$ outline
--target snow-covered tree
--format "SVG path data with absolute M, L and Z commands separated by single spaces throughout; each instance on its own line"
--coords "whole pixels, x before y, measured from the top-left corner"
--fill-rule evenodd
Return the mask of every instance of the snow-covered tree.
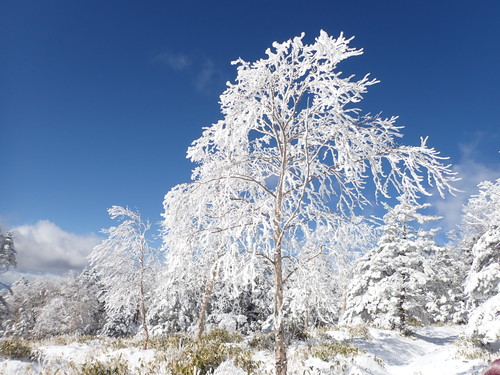
M 14 247 L 13 234 L 12 232 L 8 232 L 5 236 L 0 230 L 0 273 L 3 273 L 17 266 L 16 255 L 16 251 Z
M 483 181 L 478 185 L 479 191 L 478 195 L 473 195 L 463 209 L 462 223 L 460 229 L 463 237 L 471 239 L 474 242 L 493 226 L 500 224 L 500 178 L 494 182 L 488 181 Z
M 430 204 L 417 204 L 410 201 L 407 196 L 399 196 L 397 205 L 392 208 L 385 204 L 388 211 L 383 218 L 382 235 L 376 248 L 372 250 L 359 260 L 353 281 L 349 289 L 346 309 L 343 319 L 343 323 L 368 323 L 385 328 L 397 328 L 402 331 L 406 331 L 409 319 L 415 319 L 423 323 L 427 323 L 431 320 L 426 307 L 426 300 L 425 287 L 429 279 L 435 276 L 426 274 L 432 270 L 426 267 L 428 258 L 435 255 L 437 247 L 433 240 L 433 231 L 425 231 L 415 226 L 416 223 L 422 225 L 439 217 L 420 214 L 420 210 L 427 208 Z
M 91 282 L 90 275 L 85 272 L 80 275 L 69 275 L 63 278 L 54 279 L 54 289 L 49 293 L 49 297 L 45 304 L 37 309 L 36 320 L 34 328 L 34 334 L 39 337 L 53 336 L 65 334 L 82 335 L 88 335 L 97 334 L 98 330 L 102 327 L 104 315 L 103 307 L 98 297 L 101 291 L 98 285 Z
M 65 334 L 89 335 L 96 334 L 102 324 L 103 312 L 98 296 L 100 291 L 96 284 L 89 282 L 89 277 L 84 273 L 78 276 L 70 275 L 62 277 L 51 277 L 41 276 L 29 281 L 23 278 L 15 282 L 12 287 L 13 293 L 5 298 L 11 312 L 8 318 L 0 323 L 2 335 L 29 338 L 36 337 L 40 338 Z
M 467 309 L 470 313 L 468 332 L 473 336 L 478 337 L 485 343 L 489 344 L 500 341 L 500 240 L 500 226 L 494 225 L 482 235 L 472 248 L 473 263 L 465 284 L 465 292 L 468 298 L 467 303 Z
M 15 268 L 17 265 L 16 255 L 16 251 L 14 247 L 13 234 L 12 232 L 8 232 L 5 236 L 0 229 L 0 274 L 5 272 L 12 268 Z M 5 319 L 9 311 L 4 297 L 0 293 L 0 318 Z M 0 281 L 0 286 L 6 288 L 11 294 L 12 292 L 9 286 L 1 282 Z
M 165 255 L 166 263 L 160 278 L 155 313 L 158 317 L 154 318 L 157 326 L 160 320 L 165 320 L 165 313 L 171 310 L 168 305 L 173 306 L 186 301 L 190 306 L 187 310 L 185 305 L 178 310 L 189 312 L 188 316 L 177 314 L 177 318 L 183 317 L 183 321 L 176 325 L 171 316 L 165 323 L 176 330 L 188 322 L 193 323 L 192 318 L 194 311 L 198 314 L 196 333 L 198 339 L 203 334 L 213 295 L 216 293 L 226 301 L 217 300 L 218 305 L 228 304 L 234 291 L 247 288 L 251 283 L 253 262 L 246 262 L 242 259 L 250 255 L 243 249 L 250 238 L 244 236 L 242 230 L 245 226 L 242 211 L 234 208 L 242 204 L 235 200 L 221 200 L 220 194 L 212 194 L 206 190 L 204 185 L 185 184 L 174 187 L 166 196 L 164 203 L 165 208 L 162 233 L 166 251 Z M 183 296 L 187 294 L 197 298 L 187 302 Z M 224 289 L 226 296 L 222 293 L 220 289 Z M 165 306 L 158 310 L 159 305 Z M 158 318 L 162 314 L 164 318 Z
M 467 274 L 469 266 L 469 262 L 464 256 L 463 252 L 452 244 L 442 247 L 436 247 L 434 253 L 427 257 L 424 266 L 427 281 L 423 291 L 426 295 L 426 308 L 433 323 L 446 323 L 463 324 L 467 319 L 465 298 L 465 294 L 463 288 L 463 282 Z
M 344 307 L 345 294 L 346 288 L 352 275 L 352 265 L 356 255 L 365 251 L 375 240 L 373 228 L 359 217 L 353 217 L 350 222 L 342 222 L 335 225 L 336 231 L 323 231 L 321 227 L 316 227 L 314 233 L 305 244 L 296 260 L 297 267 L 286 285 L 286 308 L 285 312 L 292 324 L 301 328 L 307 328 L 324 324 L 336 324 Z M 328 241 L 321 236 L 328 236 L 337 246 L 330 248 L 330 254 L 317 250 Z
M 108 317 L 108 321 L 104 327 L 104 333 L 112 335 L 126 335 L 134 333 L 137 316 L 139 316 L 145 338 L 143 347 L 147 348 L 149 337 L 147 322 L 146 298 L 151 286 L 152 270 L 152 265 L 155 259 L 154 249 L 150 247 L 146 235 L 151 226 L 150 221 L 143 221 L 138 212 L 119 206 L 114 206 L 107 210 L 111 218 L 122 221 L 118 226 L 102 230 L 108 237 L 95 247 L 89 257 L 92 269 L 98 277 L 104 289 L 102 296 Z
M 239 203 L 239 208 L 247 214 L 244 224 L 259 235 L 253 249 L 272 264 L 274 284 L 274 316 L 276 371 L 278 375 L 286 374 L 287 365 L 284 335 L 285 284 L 295 269 L 300 247 L 292 246 L 308 238 L 317 226 L 331 227 L 343 215 L 348 215 L 358 206 L 369 204 L 371 200 L 366 193 L 375 191 L 377 195 L 388 196 L 392 187 L 414 199 L 419 194 L 429 195 L 423 182 L 431 183 L 441 194 L 451 189 L 450 183 L 454 178 L 449 166 L 443 164 L 438 152 L 428 147 L 426 138 L 416 147 L 398 145 L 396 139 L 400 137 L 400 127 L 395 125 L 396 118 L 383 118 L 377 115 L 362 115 L 355 107 L 369 87 L 378 82 L 366 76 L 358 80 L 342 76 L 336 65 L 350 57 L 360 55 L 362 51 L 348 46 L 350 40 L 341 35 L 335 39 L 322 30 L 313 44 L 303 44 L 304 35 L 282 43 L 273 43 L 273 50 L 266 50 L 267 57 L 252 63 L 240 59 L 234 63 L 239 65 L 235 84 L 230 82 L 220 101 L 224 119 L 205 129 L 203 135 L 188 149 L 188 157 L 199 166 L 194 170 L 193 178 L 196 183 L 205 185 L 211 193 Z M 327 254 L 334 244 L 327 243 L 320 247 Z M 374 189 L 365 189 L 369 179 Z
M 474 239 L 469 241 L 472 245 L 471 253 L 472 263 L 465 285 L 465 292 L 467 296 L 467 309 L 470 313 L 468 332 L 478 337 L 486 343 L 490 343 L 500 339 L 500 327 L 499 320 L 500 307 L 498 295 L 500 294 L 500 178 L 495 183 L 486 181 L 479 184 L 479 194 L 472 196 L 468 203 L 463 210 L 464 214 L 462 228 L 465 232 L 464 237 Z
M 500 292 L 500 226 L 494 226 L 483 234 L 472 248 L 472 253 L 474 258 L 470 272 L 466 282 L 466 292 L 468 296 L 469 308 L 473 309 Z

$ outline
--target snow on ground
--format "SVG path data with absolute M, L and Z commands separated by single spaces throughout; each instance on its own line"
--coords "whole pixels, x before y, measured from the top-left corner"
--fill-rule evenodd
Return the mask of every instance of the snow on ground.
M 399 333 L 391 331 L 371 329 L 372 341 L 359 341 L 355 344 L 369 353 L 374 355 L 385 363 L 385 367 L 387 375 L 437 375 L 464 375 L 481 374 L 487 363 L 482 359 L 472 359 L 460 358 L 457 352 L 458 348 L 454 343 L 463 331 L 463 327 L 427 327 L 418 329 L 413 337 L 403 337 Z
M 342 330 L 327 331 L 327 339 L 312 339 L 309 343 L 299 342 L 292 345 L 288 351 L 290 374 L 395 375 L 480 375 L 495 356 L 484 356 L 484 352 L 474 355 L 457 340 L 463 332 L 464 327 L 453 326 L 449 327 L 428 327 L 417 329 L 414 336 L 405 337 L 397 332 L 370 328 L 368 332 L 368 338 L 354 338 Z M 58 369 L 60 373 L 71 373 L 84 363 L 95 360 L 104 361 L 122 360 L 127 361 L 132 375 L 139 374 L 141 367 L 161 358 L 155 350 L 142 350 L 136 347 L 118 348 L 109 345 L 109 341 L 94 340 L 86 343 L 72 342 L 66 345 L 42 345 L 37 347 L 38 361 L 30 362 L 4 359 L 0 358 L 0 375 L 51 374 Z M 365 352 L 355 357 L 326 361 L 311 356 L 305 357 L 308 345 L 314 345 L 326 341 L 348 342 Z M 274 355 L 270 351 L 263 350 L 254 352 L 253 359 L 263 362 L 258 374 L 273 374 Z M 215 375 L 243 375 L 245 372 L 237 368 L 232 361 L 226 361 L 215 371 Z M 157 371 L 148 374 L 164 374 L 165 366 L 156 366 Z

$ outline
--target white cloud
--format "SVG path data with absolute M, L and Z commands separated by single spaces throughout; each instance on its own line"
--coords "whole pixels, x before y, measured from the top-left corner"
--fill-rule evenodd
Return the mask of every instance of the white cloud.
M 90 252 L 101 240 L 96 234 L 84 235 L 78 235 L 64 231 L 55 224 L 46 220 L 42 220 L 33 225 L 24 225 L 13 228 L 14 236 L 14 243 L 17 254 L 17 260 L 18 264 L 17 271 L 23 273 L 45 273 L 62 274 L 70 270 L 80 270 L 88 265 L 87 256 Z
M 191 61 L 189 57 L 183 54 L 179 53 L 164 52 L 159 54 L 153 58 L 153 62 L 160 62 L 165 64 L 172 69 L 176 71 L 182 71 L 186 69 L 191 65 Z

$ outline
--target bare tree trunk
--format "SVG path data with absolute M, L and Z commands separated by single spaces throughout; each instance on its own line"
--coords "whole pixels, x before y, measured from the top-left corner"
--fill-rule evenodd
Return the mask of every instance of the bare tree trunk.
M 211 276 L 207 284 L 205 291 L 199 316 L 197 331 L 195 339 L 200 340 L 205 330 L 206 316 L 210 299 L 213 292 L 216 280 L 218 273 L 218 259 L 212 269 Z
M 276 375 L 287 375 L 287 361 L 285 337 L 285 330 L 283 318 L 283 308 L 284 300 L 283 295 L 284 291 L 283 266 L 282 241 L 284 234 L 281 221 L 282 208 L 284 193 L 284 186 L 286 170 L 287 156 L 287 143 L 284 136 L 282 140 L 278 140 L 281 156 L 281 168 L 276 192 L 275 211 L 275 215 L 273 224 L 274 254 L 275 292 L 274 327 L 275 335 L 275 365 Z
M 402 283 L 399 296 L 398 303 L 399 326 L 399 330 L 404 333 L 407 331 L 407 312 L 405 308 L 404 309 L 404 305 L 406 298 L 406 282 L 407 278 L 405 273 L 402 273 Z
M 149 337 L 149 333 L 147 325 L 146 312 L 145 301 L 144 282 L 143 284 L 142 274 L 141 277 L 141 284 L 140 288 L 141 296 L 140 309 L 142 325 L 143 326 L 145 338 L 144 337 L 143 349 L 148 349 Z
M 148 349 L 149 339 L 149 333 L 147 325 L 145 299 L 144 276 L 145 271 L 144 254 L 145 250 L 143 244 L 140 260 L 141 265 L 140 280 L 140 310 L 141 320 L 145 336 L 143 345 L 143 349 Z
M 287 361 L 285 339 L 285 334 L 283 318 L 283 279 L 282 262 L 281 245 L 277 245 L 275 251 L 274 263 L 275 273 L 275 304 L 274 319 L 275 341 L 275 351 L 276 375 L 287 375 Z
M 309 330 L 309 305 L 306 301 L 306 308 L 304 314 L 304 324 L 305 330 Z

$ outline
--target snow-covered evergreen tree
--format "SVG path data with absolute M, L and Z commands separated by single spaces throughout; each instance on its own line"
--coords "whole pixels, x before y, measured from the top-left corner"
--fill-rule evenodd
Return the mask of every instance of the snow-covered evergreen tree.
M 473 244 L 471 249 L 472 263 L 465 285 L 465 292 L 467 296 L 467 309 L 470 313 L 468 330 L 469 334 L 479 338 L 489 344 L 500 340 L 500 279 L 500 178 L 495 182 L 485 181 L 479 184 L 479 194 L 472 196 L 468 203 L 464 208 L 464 212 L 462 228 L 465 232 L 464 238 L 472 239 L 467 242 Z
M 482 235 L 472 248 L 473 261 L 472 266 L 465 285 L 465 289 L 468 299 L 468 303 L 467 308 L 470 313 L 469 324 L 468 330 L 471 335 L 481 338 L 485 343 L 490 343 L 500 341 L 500 233 L 500 226 L 494 225 Z
M 433 256 L 437 248 L 433 240 L 433 231 L 425 231 L 416 227 L 414 223 L 423 224 L 439 218 L 422 214 L 418 211 L 427 208 L 430 204 L 417 204 L 406 196 L 399 196 L 397 205 L 392 208 L 385 204 L 388 211 L 383 218 L 382 235 L 379 240 L 378 245 L 359 260 L 356 267 L 355 276 L 349 288 L 346 307 L 342 322 L 349 324 L 365 323 L 384 328 L 399 329 L 406 332 L 409 323 L 413 320 L 423 323 L 428 323 L 431 319 L 426 308 L 426 295 L 423 291 L 429 278 L 428 271 L 425 267 L 429 256 Z
M 463 282 L 466 276 L 469 264 L 462 251 L 454 247 L 452 243 L 442 247 L 436 247 L 435 253 L 426 258 L 425 267 L 425 272 L 427 281 L 423 291 L 426 293 L 426 308 L 433 323 L 447 323 L 462 324 L 467 321 L 465 294 L 463 288 Z
M 16 255 L 16 251 L 14 247 L 13 233 L 9 232 L 5 235 L 0 231 L 0 273 L 3 273 L 17 266 Z
M 12 232 L 8 232 L 5 236 L 0 229 L 0 274 L 1 274 L 17 266 L 16 251 L 14 247 L 13 234 Z M 9 310 L 6 302 L 4 296 L 0 292 L 0 320 L 5 320 L 9 314 Z M 8 292 L 12 293 L 12 291 L 8 285 L 0 282 L 0 287 L 6 288 Z

